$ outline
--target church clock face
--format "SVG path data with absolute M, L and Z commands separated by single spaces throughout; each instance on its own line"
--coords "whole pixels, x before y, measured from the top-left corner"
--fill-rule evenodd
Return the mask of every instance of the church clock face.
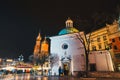
M 68 48 L 68 44 L 66 43 L 65 43 L 62 45 L 62 49 L 67 49 Z

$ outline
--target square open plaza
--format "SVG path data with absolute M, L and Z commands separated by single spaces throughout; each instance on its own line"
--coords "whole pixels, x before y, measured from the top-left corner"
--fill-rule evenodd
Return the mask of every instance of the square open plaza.
M 72 19 L 68 18 L 65 23 L 66 24 L 65 28 L 60 31 L 57 35 L 49 37 L 42 38 L 40 33 L 38 33 L 38 35 L 36 39 L 36 43 L 34 47 L 34 49 L 33 56 L 30 56 L 32 64 L 23 62 L 24 58 L 22 55 L 20 55 L 18 60 L 15 61 L 11 59 L 3 60 L 2 59 L 0 60 L 3 65 L 3 66 L 8 65 L 10 66 L 2 67 L 1 70 L 7 70 L 15 73 L 22 73 L 29 72 L 35 75 L 54 76 L 75 76 L 80 74 L 80 76 L 84 76 L 85 78 L 86 71 L 89 72 L 88 75 L 94 77 L 94 76 L 99 77 L 97 76 L 102 76 L 102 74 L 96 73 L 92 73 L 93 72 L 109 72 L 120 71 L 120 59 L 119 61 L 120 55 L 120 48 L 118 44 L 120 44 L 120 18 L 117 22 L 117 20 L 115 20 L 112 25 L 106 24 L 106 26 L 100 29 L 94 31 L 90 33 L 86 34 L 84 32 L 77 29 L 73 26 L 73 22 Z M 112 75 L 115 75 L 111 73 L 109 73 Z M 94 75 L 97 74 L 99 74 L 98 75 Z

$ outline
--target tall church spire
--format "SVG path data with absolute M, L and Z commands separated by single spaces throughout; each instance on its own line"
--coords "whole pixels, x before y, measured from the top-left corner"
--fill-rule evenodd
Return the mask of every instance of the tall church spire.
M 41 40 L 41 36 L 40 31 L 37 37 L 37 40 L 40 41 Z
M 65 21 L 66 25 L 66 28 L 73 27 L 73 22 L 70 18 L 69 16 L 66 22 Z
M 41 46 L 41 38 L 42 40 L 40 33 L 40 31 L 36 39 L 36 43 L 34 49 L 34 58 L 37 58 L 40 52 Z

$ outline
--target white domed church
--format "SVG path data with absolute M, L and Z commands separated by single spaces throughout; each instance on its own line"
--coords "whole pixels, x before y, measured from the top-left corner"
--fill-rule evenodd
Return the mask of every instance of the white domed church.
M 59 74 L 58 71 L 60 67 L 63 71 L 67 70 L 65 71 L 67 72 L 62 72 L 65 74 L 63 75 L 74 74 L 74 72 L 79 71 L 83 71 L 87 70 L 85 68 L 86 64 L 85 66 L 85 53 L 83 44 L 81 42 L 76 35 L 79 35 L 80 34 L 83 39 L 85 38 L 84 33 L 85 32 L 78 32 L 80 31 L 76 29 L 73 25 L 73 22 L 69 17 L 66 22 L 64 23 L 66 23 L 66 27 L 59 32 L 57 36 L 54 36 L 50 37 L 50 53 L 53 55 L 55 55 L 57 59 L 54 60 L 56 60 L 53 66 L 52 67 L 52 74 L 56 74 L 57 75 Z
M 57 36 L 54 36 L 50 37 L 50 54 L 54 56 L 55 57 L 54 62 L 55 63 L 51 63 L 52 75 L 59 75 L 59 69 L 62 69 L 65 76 L 66 75 L 72 75 L 70 74 L 74 75 L 76 72 L 85 71 L 86 71 L 86 62 L 85 49 L 83 43 L 81 41 L 83 38 L 85 43 L 85 47 L 87 46 L 86 43 L 86 41 L 85 36 L 83 31 L 80 31 L 76 29 L 73 25 L 73 22 L 69 17 L 66 22 L 65 21 L 66 27 L 59 32 Z M 91 51 L 89 55 L 88 54 L 89 64 L 90 71 L 114 71 L 112 59 L 109 51 L 105 50 L 101 50 L 103 51 Z

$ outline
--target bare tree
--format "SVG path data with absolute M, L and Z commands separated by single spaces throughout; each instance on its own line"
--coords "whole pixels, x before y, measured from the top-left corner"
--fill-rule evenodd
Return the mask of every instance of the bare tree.
M 77 35 L 76 33 L 76 36 L 80 42 L 81 42 L 83 46 L 85 51 L 86 61 L 86 71 L 88 71 L 88 55 L 90 50 L 89 49 L 90 40 L 88 38 L 88 41 L 85 35 L 83 38 L 83 34 L 78 33 Z M 89 36 L 90 38 L 90 35 Z
M 53 66 L 60 64 L 59 63 L 59 58 L 58 54 L 51 54 L 50 57 L 50 65 L 52 70 Z
M 82 44 L 84 48 L 85 54 L 86 59 L 85 57 L 86 61 L 85 59 L 86 62 L 86 76 L 87 78 L 88 74 L 89 60 L 88 58 L 90 51 L 90 43 L 91 39 L 90 39 L 92 32 L 96 27 L 94 26 L 90 29 L 89 33 L 90 32 L 86 37 L 86 34 L 85 33 L 81 34 L 81 32 L 80 32 L 76 34 L 75 34 L 78 39 Z M 96 26 L 96 21 L 94 22 L 95 24 Z

